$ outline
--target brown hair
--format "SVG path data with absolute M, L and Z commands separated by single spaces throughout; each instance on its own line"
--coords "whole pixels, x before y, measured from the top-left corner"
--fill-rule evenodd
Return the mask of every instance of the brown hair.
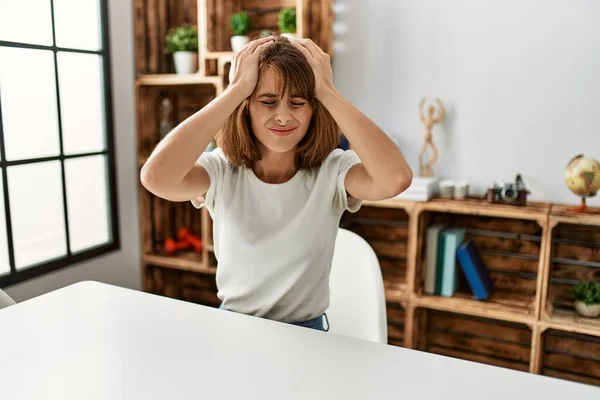
M 282 96 L 289 90 L 291 96 L 298 95 L 311 104 L 313 111 L 310 124 L 305 136 L 297 145 L 296 164 L 299 169 L 309 169 L 320 166 L 327 156 L 339 143 L 341 135 L 334 119 L 328 111 L 315 96 L 315 78 L 311 67 L 303 54 L 291 44 L 287 38 L 277 37 L 274 44 L 268 47 L 261 55 L 259 61 L 259 76 L 268 68 L 273 68 L 277 71 L 280 78 L 277 83 L 278 93 Z M 245 99 L 234 111 L 225 122 L 217 135 L 217 145 L 221 148 L 231 164 L 236 167 L 243 166 L 251 168 L 261 157 L 256 138 L 251 129 L 249 110 L 249 99 Z

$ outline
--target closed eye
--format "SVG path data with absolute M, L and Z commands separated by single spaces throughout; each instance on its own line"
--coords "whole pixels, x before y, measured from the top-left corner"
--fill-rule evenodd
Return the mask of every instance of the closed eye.
M 269 106 L 273 105 L 277 102 L 275 101 L 261 101 L 262 104 Z

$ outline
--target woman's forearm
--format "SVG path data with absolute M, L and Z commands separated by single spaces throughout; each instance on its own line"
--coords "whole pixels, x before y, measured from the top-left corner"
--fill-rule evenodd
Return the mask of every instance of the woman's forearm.
M 384 132 L 372 121 L 346 99 L 335 89 L 331 89 L 324 92 L 319 99 L 323 105 L 327 108 L 358 155 L 364 167 L 374 184 L 383 187 L 390 187 L 390 184 L 396 184 L 401 188 L 408 186 L 412 180 L 412 170 L 398 147 L 388 135 Z
M 163 189 L 176 186 L 182 182 L 184 178 L 190 171 L 199 157 L 206 148 L 224 122 L 246 97 L 244 93 L 234 86 L 230 86 L 223 93 L 197 112 L 178 125 L 158 144 L 142 168 L 141 175 L 142 181 L 151 186 Z

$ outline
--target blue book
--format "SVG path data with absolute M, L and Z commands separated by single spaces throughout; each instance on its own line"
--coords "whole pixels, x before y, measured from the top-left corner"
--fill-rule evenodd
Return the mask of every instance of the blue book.
M 472 241 L 466 241 L 457 249 L 457 256 L 460 266 L 471 289 L 477 300 L 484 300 L 489 298 L 493 291 L 493 283 L 490 275 L 484 264 L 476 247 Z

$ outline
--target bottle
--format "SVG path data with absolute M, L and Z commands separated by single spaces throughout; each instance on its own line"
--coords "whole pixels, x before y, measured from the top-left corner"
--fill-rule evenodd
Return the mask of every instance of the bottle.
M 161 117 L 159 127 L 159 132 L 161 141 L 173 128 L 171 117 L 171 113 L 173 108 L 171 101 L 167 98 L 163 98 L 161 105 L 161 114 L 160 112 Z

